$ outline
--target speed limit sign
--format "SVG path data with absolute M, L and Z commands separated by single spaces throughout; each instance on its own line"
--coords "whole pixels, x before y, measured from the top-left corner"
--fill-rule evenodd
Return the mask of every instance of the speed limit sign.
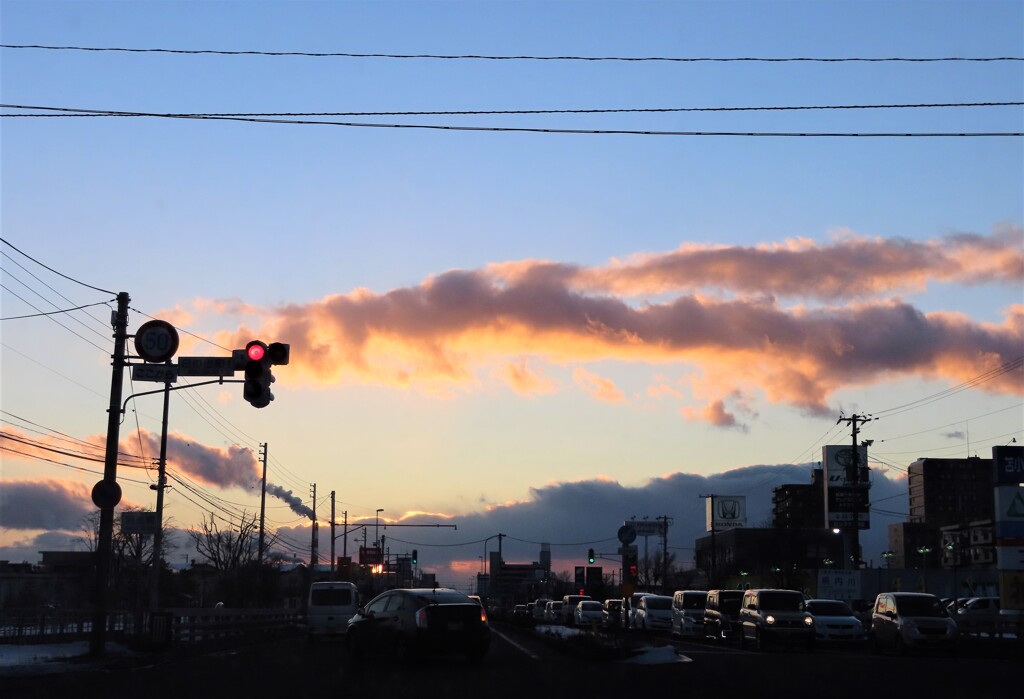
M 176 329 L 168 322 L 161 320 L 150 320 L 142 325 L 135 334 L 135 346 L 137 354 L 148 363 L 162 363 L 167 361 L 176 354 L 179 344 L 179 338 Z

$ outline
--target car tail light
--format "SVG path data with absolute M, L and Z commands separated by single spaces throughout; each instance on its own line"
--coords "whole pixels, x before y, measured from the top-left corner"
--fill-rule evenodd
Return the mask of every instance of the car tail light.
M 480 609 L 480 622 L 485 625 L 488 623 L 487 612 L 482 606 Z
M 417 628 L 424 629 L 428 629 L 428 624 L 427 607 L 419 609 L 416 615 L 416 624 Z

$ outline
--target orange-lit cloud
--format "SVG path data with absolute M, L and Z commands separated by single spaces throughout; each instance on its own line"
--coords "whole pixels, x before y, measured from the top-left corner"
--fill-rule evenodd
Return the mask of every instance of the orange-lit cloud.
M 616 403 L 625 402 L 625 396 L 610 379 L 598 376 L 581 367 L 577 367 L 573 372 L 573 378 L 577 385 L 586 393 L 603 402 Z
M 1024 345 L 1024 303 L 1007 309 L 1001 323 L 981 323 L 955 313 L 923 312 L 891 291 L 921 288 L 932 280 L 960 284 L 1021 284 L 1024 280 L 1021 228 L 1003 228 L 988 236 L 966 234 L 925 242 L 842 237 L 828 247 L 801 240 L 755 248 L 692 246 L 591 269 L 534 260 L 494 264 L 480 270 L 453 270 L 430 278 L 416 286 L 378 293 L 365 289 L 262 311 L 258 333 L 246 325 L 217 339 L 224 346 L 238 347 L 255 335 L 291 343 L 291 365 L 276 372 L 282 381 L 318 385 L 360 382 L 415 388 L 440 395 L 477 386 L 489 373 L 525 395 L 554 390 L 559 384 L 545 379 L 539 367 L 574 365 L 573 381 L 598 400 L 625 401 L 617 386 L 580 365 L 603 359 L 662 366 L 685 363 L 703 374 L 705 411 L 695 408 L 692 416 L 723 425 L 735 425 L 737 404 L 727 398 L 742 389 L 745 401 L 766 400 L 824 413 L 832 394 L 840 388 L 914 376 L 960 383 L 1015 361 Z M 978 385 L 981 390 L 1022 394 L 1024 383 L 1020 370 Z M 238 301 L 221 306 L 208 302 L 203 310 L 254 313 Z M 818 301 L 817 305 L 785 305 L 782 298 Z M 642 294 L 660 295 L 641 304 L 631 300 Z

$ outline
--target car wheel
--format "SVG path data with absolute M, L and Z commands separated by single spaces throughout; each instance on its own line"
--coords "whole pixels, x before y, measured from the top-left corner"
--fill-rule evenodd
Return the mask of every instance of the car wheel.
M 745 633 L 743 627 L 739 631 L 739 646 L 741 650 L 746 650 L 747 646 L 747 641 Z
M 759 651 L 763 651 L 765 648 L 765 644 L 762 633 L 759 629 L 755 627 L 754 633 L 753 644 L 755 650 Z

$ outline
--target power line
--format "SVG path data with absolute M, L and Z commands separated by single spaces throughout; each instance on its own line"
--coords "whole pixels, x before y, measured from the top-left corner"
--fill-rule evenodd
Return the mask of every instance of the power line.
M 677 62 L 681 63 L 760 62 L 771 63 L 804 62 L 838 63 L 853 62 L 901 62 L 922 63 L 945 62 L 989 62 L 1024 61 L 1021 57 L 1002 56 L 988 57 L 845 57 L 677 57 L 652 56 L 636 57 L 614 56 L 580 56 L 564 55 L 542 56 L 537 55 L 411 54 L 279 51 L 188 49 L 105 47 L 0 44 L 0 48 L 63 51 L 142 53 L 197 55 L 339 58 L 435 59 L 440 60 L 546 61 L 619 62 Z
M 919 137 L 931 138 L 990 137 L 1024 137 L 1024 132 L 813 132 L 711 131 L 679 131 L 612 129 L 577 129 L 525 127 L 469 126 L 420 124 L 405 124 L 264 118 L 260 117 L 182 116 L 166 113 L 132 112 L 111 110 L 106 113 L 112 116 L 126 116 L 211 121 L 224 121 L 269 124 L 363 128 L 427 130 L 475 132 L 604 135 L 668 136 L 673 137 L 756 137 L 795 138 L 799 137 L 826 138 L 896 138 Z M 0 105 L 0 107 L 34 109 L 41 107 Z M 102 109 L 95 112 L 104 113 Z
M 329 112 L 278 112 L 218 113 L 204 112 L 182 113 L 164 113 L 160 116 L 171 118 L 286 117 L 318 117 L 419 116 L 513 115 L 564 114 L 647 114 L 670 113 L 738 112 L 852 110 L 912 109 L 933 108 L 969 108 L 1015 106 L 1024 106 L 1024 102 L 1016 101 L 996 102 L 902 103 L 893 104 L 839 105 L 793 105 L 771 106 L 638 108 L 589 108 L 490 110 L 443 110 L 397 111 Z M 0 117 L 14 118 L 137 117 L 139 113 L 104 110 L 79 109 L 43 106 L 31 106 L 0 104 L 0 108 L 46 110 L 46 113 L 0 114 Z
M 37 260 L 19 249 L 4 238 L 0 237 L 0 242 L 7 245 L 17 252 L 33 262 L 61 277 L 68 280 L 90 289 L 117 296 L 116 292 L 106 290 L 87 284 L 69 276 L 59 272 Z

